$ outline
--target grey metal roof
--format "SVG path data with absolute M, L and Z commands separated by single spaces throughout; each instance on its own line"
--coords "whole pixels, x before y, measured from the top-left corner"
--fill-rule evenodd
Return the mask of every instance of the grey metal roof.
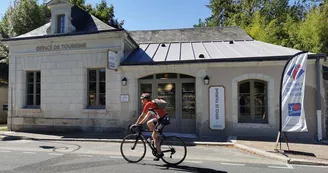
M 151 43 L 172 42 L 186 42 L 210 40 L 212 41 L 221 40 L 253 40 L 244 30 L 239 27 L 203 27 L 201 28 L 192 28 L 176 29 L 154 30 L 150 30 L 130 31 L 128 32 L 134 40 L 138 43 Z
M 72 24 L 76 29 L 73 33 L 83 33 L 94 32 L 108 30 L 115 30 L 116 28 L 110 26 L 100 20 L 94 16 L 90 14 L 84 10 L 76 6 L 73 6 L 72 8 L 71 15 L 72 19 Z M 51 30 L 50 22 L 46 24 L 27 33 L 13 38 L 13 39 L 18 38 L 23 38 L 39 36 L 61 35 L 71 35 L 72 33 L 61 34 L 50 34 L 50 28 Z
M 139 45 L 140 48 L 134 51 L 125 59 L 121 63 L 121 65 L 138 65 L 147 64 L 170 63 L 180 63 L 184 62 L 187 63 L 191 62 L 222 61 L 250 60 L 267 60 L 281 58 L 285 59 L 301 51 L 289 48 L 266 43 L 264 42 L 254 40 L 244 41 L 209 41 L 187 42 L 178 42 L 156 43 L 143 43 Z M 205 57 L 201 59 L 201 53 Z

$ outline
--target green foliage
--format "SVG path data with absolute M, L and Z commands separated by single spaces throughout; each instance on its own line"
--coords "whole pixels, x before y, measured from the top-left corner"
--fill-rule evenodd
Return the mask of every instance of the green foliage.
M 124 21 L 122 21 L 118 22 L 117 19 L 113 19 L 115 18 L 114 11 L 114 6 L 111 4 L 109 7 L 108 5 L 106 1 L 107 0 L 102 0 L 100 4 L 96 4 L 96 6 L 95 7 L 91 7 L 93 6 L 89 4 L 85 4 L 85 0 L 70 0 L 71 3 L 85 10 L 93 15 L 105 23 L 113 27 L 118 28 L 122 28 L 123 24 L 124 26 Z
M 209 5 L 205 5 L 212 11 L 212 15 L 207 18 L 203 21 L 199 19 L 198 24 L 195 24 L 194 27 L 230 26 L 239 26 L 244 29 L 254 39 L 274 44 L 297 49 L 310 51 L 316 53 L 324 53 L 328 54 L 328 0 L 300 0 L 296 1 L 291 5 L 288 4 L 289 0 L 243 0 L 238 4 L 234 4 L 232 0 L 210 0 Z

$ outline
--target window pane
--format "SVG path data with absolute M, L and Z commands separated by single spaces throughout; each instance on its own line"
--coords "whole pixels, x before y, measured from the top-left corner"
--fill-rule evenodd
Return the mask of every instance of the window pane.
M 99 105 L 101 106 L 105 106 L 106 104 L 106 98 L 105 94 L 99 94 Z
M 29 83 L 33 83 L 34 81 L 34 73 L 32 72 L 28 72 L 27 75 L 27 82 Z
M 255 107 L 255 111 L 254 109 L 256 115 L 261 115 L 261 117 L 264 113 L 265 115 L 265 107 Z
M 250 82 L 243 82 L 245 83 L 241 83 L 239 86 L 239 92 L 242 93 L 250 93 Z
M 41 99 L 40 101 L 41 97 L 40 95 L 36 95 L 36 105 L 40 105 L 40 104 Z
M 166 110 L 168 114 L 169 114 L 171 118 L 176 118 L 176 100 L 175 93 L 176 95 L 175 88 L 175 83 L 162 83 L 158 84 L 158 96 L 159 98 L 163 98 L 167 103 Z
M 254 82 L 254 92 L 257 93 L 265 93 L 265 89 L 266 89 L 265 83 L 261 82 Z
M 89 94 L 89 102 L 88 100 L 89 104 L 87 105 L 92 106 L 96 106 L 96 94 Z
M 182 118 L 185 119 L 194 119 L 196 118 L 195 109 L 195 83 L 182 83 Z
M 34 92 L 34 85 L 32 84 L 28 84 L 27 89 L 27 94 L 33 94 Z
M 239 116 L 239 121 L 242 122 L 247 122 L 251 121 L 251 116 L 250 114 L 251 110 L 250 112 L 250 107 L 241 106 L 240 108 L 239 106 L 239 113 L 240 111 Z
M 106 93 L 106 89 L 105 82 L 99 82 L 99 93 Z
M 195 78 L 195 77 L 183 74 L 180 74 L 180 78 Z
M 261 107 L 266 106 L 266 99 L 264 94 L 256 94 L 254 97 L 254 102 L 256 107 L 261 106 Z
M 242 106 L 250 106 L 251 102 L 250 104 L 250 94 L 240 94 L 239 97 L 239 105 Z
M 89 82 L 89 93 L 96 93 L 96 82 Z
M 161 74 L 156 74 L 156 79 L 170 79 L 177 78 L 177 74 L 175 73 L 163 73 Z
M 27 95 L 27 105 L 33 105 L 33 95 Z
M 96 79 L 96 70 L 89 70 L 89 81 L 94 81 L 95 83 Z
M 105 69 L 100 69 L 99 72 L 99 81 L 106 81 L 105 75 L 106 71 Z
M 40 94 L 41 90 L 41 84 L 36 84 L 36 94 Z
M 41 81 L 41 73 L 39 72 L 36 73 L 37 77 L 36 82 L 40 83 Z

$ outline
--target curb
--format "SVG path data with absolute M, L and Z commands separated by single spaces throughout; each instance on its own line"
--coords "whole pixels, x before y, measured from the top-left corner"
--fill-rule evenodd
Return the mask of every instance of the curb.
M 273 159 L 282 161 L 288 163 L 289 163 L 290 159 L 290 158 L 284 156 L 280 156 L 272 153 L 268 153 L 268 152 L 253 148 L 240 144 L 235 144 L 235 147 L 240 148 L 238 149 L 244 150 L 248 152 L 252 152 L 251 153 L 259 155 Z
M 292 159 L 287 162 L 290 164 L 295 164 L 304 165 L 308 165 L 323 166 L 328 166 L 328 162 L 322 161 L 315 161 L 303 159 Z

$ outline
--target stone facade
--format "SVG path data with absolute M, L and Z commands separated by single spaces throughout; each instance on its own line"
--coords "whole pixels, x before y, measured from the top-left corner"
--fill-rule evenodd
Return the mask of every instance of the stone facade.
M 281 74 L 276 72 L 283 70 L 285 63 L 281 61 L 271 62 L 228 63 L 210 63 L 173 65 L 153 66 L 122 66 L 121 76 L 125 76 L 128 80 L 128 85 L 122 88 L 122 94 L 129 94 L 131 103 L 122 103 L 122 110 L 121 115 L 130 115 L 136 119 L 138 110 L 138 79 L 152 74 L 163 73 L 177 73 L 190 75 L 196 77 L 196 130 L 197 136 L 203 137 L 228 136 L 252 136 L 257 137 L 261 136 L 274 139 L 276 137 L 279 127 L 279 98 Z M 247 79 L 260 79 L 268 82 L 268 104 L 269 108 L 268 115 L 268 123 L 238 123 L 237 104 L 237 82 Z M 315 68 L 314 60 L 309 60 L 306 80 L 305 103 L 307 106 L 305 110 L 309 132 L 303 133 L 292 133 L 287 136 L 293 139 L 315 139 L 317 133 L 315 99 Z M 226 88 L 226 129 L 217 131 L 209 129 L 208 90 L 209 86 L 215 86 L 220 84 Z M 204 85 L 203 79 L 207 74 L 210 78 L 210 85 Z
M 118 57 L 123 57 L 124 51 L 124 46 L 128 41 L 124 40 L 119 34 L 107 33 L 96 35 L 75 36 L 72 38 L 53 38 L 42 42 L 43 45 L 53 44 L 54 45 L 68 44 L 77 42 L 86 44 L 88 48 L 77 50 L 63 50 L 43 52 L 36 52 L 35 49 L 41 43 L 29 40 L 30 44 L 24 44 L 23 41 L 19 44 L 14 46 L 11 51 L 9 83 L 13 88 L 13 105 L 14 109 L 9 111 L 9 120 L 11 130 L 20 130 L 63 131 L 69 129 L 83 131 L 105 131 L 109 130 L 114 131 L 123 126 L 121 123 L 125 118 L 120 116 L 121 106 L 119 98 L 121 91 L 121 73 L 107 69 L 107 53 L 108 49 L 118 52 Z M 93 68 L 106 68 L 106 74 L 106 109 L 87 109 L 87 70 Z M 34 109 L 26 108 L 26 94 L 27 90 L 26 81 L 26 71 L 41 71 L 41 104 L 40 109 Z

